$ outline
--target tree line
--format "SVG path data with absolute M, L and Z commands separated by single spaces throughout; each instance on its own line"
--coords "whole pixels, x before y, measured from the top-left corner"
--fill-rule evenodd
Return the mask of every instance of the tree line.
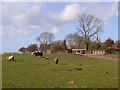
M 49 32 L 45 32 L 41 33 L 38 37 L 37 35 L 36 41 L 39 42 L 39 45 L 35 44 L 28 45 L 28 47 L 22 47 L 18 50 L 21 52 L 31 52 L 39 50 L 46 52 L 47 50 L 51 50 L 52 52 L 65 51 L 68 47 L 72 49 L 73 48 L 84 48 L 88 51 L 89 50 L 97 50 L 99 49 L 104 50 L 108 48 L 109 47 L 110 47 L 114 46 L 119 48 L 120 42 L 120 41 L 113 42 L 115 41 L 109 38 L 104 42 L 100 42 L 99 39 L 99 33 L 103 32 L 103 28 L 104 24 L 101 19 L 94 17 L 96 16 L 84 14 L 83 15 L 79 15 L 78 22 L 78 23 L 76 27 L 77 32 L 72 34 L 68 34 L 64 39 L 65 40 L 57 40 L 56 42 L 54 34 Z M 92 38 L 96 38 L 95 40 Z

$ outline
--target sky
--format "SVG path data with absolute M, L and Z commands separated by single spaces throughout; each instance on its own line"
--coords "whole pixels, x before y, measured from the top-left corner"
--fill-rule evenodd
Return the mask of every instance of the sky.
M 85 1 L 87 2 L 80 1 L 82 2 L 47 2 L 49 1 L 44 2 L 40 2 L 36 1 L 32 2 L 23 2 L 20 0 L 10 0 L 10 2 L 7 1 L 9 0 L 5 0 L 5 1 L 0 3 L 1 8 L 0 9 L 1 14 L 0 15 L 2 16 L 0 19 L 0 36 L 2 39 L 0 40 L 2 44 L 0 46 L 0 52 L 15 52 L 19 50 L 19 48 L 24 47 L 26 47 L 31 44 L 38 43 L 36 40 L 37 36 L 38 36 L 42 33 L 47 31 L 53 33 L 55 36 L 55 40 L 62 40 L 64 39 L 66 35 L 77 32 L 76 28 L 78 21 L 78 15 L 87 14 L 93 15 L 100 19 L 104 22 L 104 26 L 102 34 L 101 32 L 99 37 L 101 41 L 105 41 L 106 39 L 110 38 L 116 41 L 117 39 L 118 41 L 118 3 L 116 2 L 101 2 L 98 0 L 93 0 L 90 2 L 88 2 L 88 0 Z M 111 1 L 113 0 L 109 0 Z

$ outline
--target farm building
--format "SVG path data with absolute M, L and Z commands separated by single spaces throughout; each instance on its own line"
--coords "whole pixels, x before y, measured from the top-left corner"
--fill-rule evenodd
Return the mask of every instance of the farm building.
M 85 54 L 86 53 L 86 49 L 72 49 L 73 52 L 75 52 L 75 54 Z

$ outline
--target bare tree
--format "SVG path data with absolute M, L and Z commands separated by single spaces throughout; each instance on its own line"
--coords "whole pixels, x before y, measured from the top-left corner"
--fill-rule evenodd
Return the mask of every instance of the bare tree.
M 56 40 L 58 41 L 54 41 L 54 42 L 50 44 L 50 48 L 52 52 L 54 52 L 63 51 L 67 49 L 66 41 L 64 40 Z
M 19 50 L 19 52 L 23 52 L 23 54 L 26 50 L 26 48 L 25 47 L 21 47 Z
M 102 31 L 103 25 L 102 21 L 99 19 L 91 15 L 87 15 L 83 14 L 85 15 L 79 15 L 79 17 L 77 29 L 81 36 L 82 35 L 84 37 L 84 41 L 86 50 L 88 50 L 89 46 L 89 40 L 97 34 Z
M 83 40 L 83 37 L 80 36 L 76 33 L 72 34 L 68 34 L 65 38 L 67 45 L 72 48 L 77 48 L 81 46 L 79 45 L 83 43 L 80 42 Z
M 114 45 L 114 40 L 113 40 L 109 38 L 104 42 L 104 49 L 108 49 L 106 48 L 111 47 Z
M 29 52 L 31 52 L 38 51 L 38 47 L 37 44 L 31 44 L 25 49 Z
M 118 48 L 120 48 L 120 40 L 118 40 L 115 42 L 115 46 Z
M 51 44 L 49 43 L 53 42 L 54 38 L 55 38 L 53 34 L 54 33 L 44 32 L 39 36 L 38 36 L 36 40 L 41 44 Z
M 50 45 L 49 44 L 53 42 L 54 38 L 55 38 L 53 33 L 45 32 L 44 32 L 39 36 L 38 36 L 36 40 L 40 43 L 40 45 L 39 49 L 45 52 L 46 52 L 47 48 L 48 50 Z

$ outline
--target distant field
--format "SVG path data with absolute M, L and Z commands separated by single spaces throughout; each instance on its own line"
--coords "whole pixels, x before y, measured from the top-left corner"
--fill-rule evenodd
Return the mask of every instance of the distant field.
M 118 54 L 106 54 L 105 56 L 116 58 L 118 58 Z
M 95 59 L 95 57 L 98 61 L 98 59 L 107 60 L 115 60 L 113 61 L 117 60 L 118 62 L 118 54 L 107 54 L 103 55 L 84 55 Z
M 3 72 L 2 73 L 3 77 L 2 78 L 3 88 L 117 88 L 118 86 L 118 61 L 111 60 L 107 60 L 99 59 L 83 56 L 79 56 L 71 54 L 55 54 L 45 55 L 50 58 L 47 60 L 43 58 L 35 57 L 28 54 L 14 54 L 15 58 L 16 58 L 16 62 L 8 62 L 6 59 L 7 56 L 9 56 L 8 54 L 4 54 L 2 58 L 2 68 Z M 59 59 L 59 63 L 57 66 L 54 61 L 53 61 L 55 57 L 58 57 Z M 75 84 L 71 85 L 69 83 L 71 80 L 75 82 Z

